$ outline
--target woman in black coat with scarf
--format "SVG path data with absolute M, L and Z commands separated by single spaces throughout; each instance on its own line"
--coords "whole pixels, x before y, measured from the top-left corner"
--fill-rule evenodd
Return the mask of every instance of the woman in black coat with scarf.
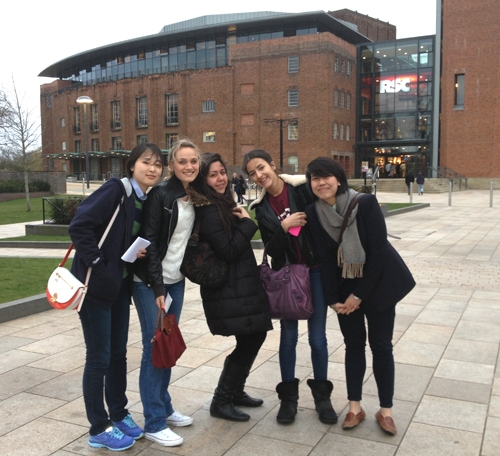
M 415 285 L 413 277 L 402 259 L 388 241 L 385 221 L 376 198 L 372 195 L 364 195 L 353 209 L 339 247 L 339 238 L 344 219 L 350 205 L 357 192 L 348 188 L 347 178 L 341 165 L 330 158 L 320 157 L 308 164 L 306 176 L 318 201 L 306 208 L 307 219 L 317 247 L 327 303 L 336 311 L 346 347 L 345 363 L 349 410 L 342 425 L 345 430 L 355 427 L 367 417 L 361 406 L 362 387 L 366 367 L 365 350 L 367 332 L 365 317 L 368 324 L 368 339 L 373 355 L 373 370 L 379 394 L 380 409 L 375 416 L 381 428 L 393 436 L 397 431 L 392 416 L 395 371 L 392 344 L 396 305 Z
M 244 392 L 244 386 L 254 361 L 272 325 L 268 309 L 267 298 L 262 286 L 254 254 L 250 242 L 257 228 L 245 209 L 237 206 L 231 194 L 226 167 L 219 154 L 205 153 L 200 171 L 200 184 L 191 195 L 196 211 L 196 223 L 200 220 L 200 241 L 207 241 L 218 256 L 228 262 L 229 268 L 228 280 L 223 286 L 216 288 L 201 286 L 200 290 L 208 325 L 213 335 L 236 336 L 236 346 L 233 352 L 227 357 L 209 410 L 212 416 L 234 421 L 247 421 L 251 417 L 234 406 L 234 405 L 253 407 L 262 406 L 263 400 L 252 398 Z

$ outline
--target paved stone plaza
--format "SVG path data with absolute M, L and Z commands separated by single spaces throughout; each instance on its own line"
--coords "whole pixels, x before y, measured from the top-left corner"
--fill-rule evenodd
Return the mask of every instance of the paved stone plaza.
M 368 418 L 355 429 L 343 431 L 340 425 L 345 415 L 347 403 L 343 361 L 344 347 L 335 314 L 330 310 L 327 325 L 330 356 L 329 377 L 334 383 L 333 404 L 340 416 L 338 424 L 329 426 L 319 422 L 306 380 L 312 373 L 305 323 L 301 323 L 296 375 L 300 380 L 299 412 L 294 424 L 287 426 L 277 425 L 276 418 L 279 403 L 274 388 L 280 380 L 278 358 L 279 324 L 269 333 L 247 383 L 249 393 L 264 398 L 264 405 L 256 409 L 243 409 L 253 417 L 248 423 L 234 423 L 210 417 L 208 408 L 225 357 L 233 348 L 233 339 L 210 335 L 206 324 L 197 286 L 191 284 L 187 286 L 181 326 L 188 348 L 175 368 L 170 389 L 176 410 L 194 417 L 193 426 L 175 429 L 185 439 L 182 447 L 166 448 L 142 439 L 124 454 L 158 456 L 166 454 L 206 456 L 337 455 L 423 455 L 500 455 L 500 372 L 498 368 L 500 336 L 500 196 L 496 191 L 494 208 L 489 208 L 489 191 L 472 190 L 453 194 L 453 205 L 448 207 L 448 194 L 414 195 L 414 202 L 429 202 L 431 207 L 386 218 L 389 233 L 402 238 L 390 240 L 406 261 L 419 285 L 398 305 L 395 335 L 396 384 L 394 414 L 399 433 L 394 437 L 383 434 L 374 417 L 379 405 L 369 357 L 363 403 Z M 88 427 L 82 398 L 81 381 L 85 352 L 78 316 L 74 311 L 53 310 L 0 324 L 0 451 L 4 456 L 112 454 L 87 446 Z M 136 313 L 133 309 L 129 337 L 128 394 L 131 413 L 139 424 L 143 423 L 138 381 L 141 352 L 140 327 Z M 43 256 L 61 258 L 64 252 L 52 250 L 0 249 L 1 256 Z M 408 195 L 378 193 L 380 202 L 408 201 Z M 0 227 L 0 238 L 13 234 L 14 228 Z M 258 261 L 263 251 L 255 251 Z

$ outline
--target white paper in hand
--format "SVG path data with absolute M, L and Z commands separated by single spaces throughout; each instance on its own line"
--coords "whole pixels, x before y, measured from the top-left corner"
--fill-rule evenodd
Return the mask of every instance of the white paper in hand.
M 167 295 L 165 297 L 165 302 L 164 307 L 165 313 L 168 313 L 169 308 L 172 302 L 172 300 L 171 296 L 167 293 Z
M 147 240 L 140 237 L 138 237 L 135 241 L 123 255 L 121 258 L 124 261 L 132 263 L 137 259 L 137 253 L 138 253 L 140 249 L 145 249 L 150 245 L 150 241 Z

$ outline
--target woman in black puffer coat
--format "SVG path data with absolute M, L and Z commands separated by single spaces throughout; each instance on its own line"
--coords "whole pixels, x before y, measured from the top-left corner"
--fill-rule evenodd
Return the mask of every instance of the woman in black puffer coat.
M 236 346 L 233 352 L 226 358 L 223 370 L 210 407 L 210 415 L 234 421 L 248 421 L 250 416 L 238 409 L 235 405 L 254 407 L 262 405 L 263 400 L 251 398 L 244 391 L 244 386 L 255 358 L 267 335 L 267 331 L 272 329 L 266 295 L 262 287 L 257 265 L 250 241 L 258 228 L 245 209 L 236 205 L 230 191 L 226 167 L 219 154 L 203 154 L 203 161 L 200 171 L 200 184 L 191 195 L 196 211 L 196 221 L 200 220 L 200 241 L 207 241 L 214 251 L 229 264 L 229 273 L 228 280 L 223 286 L 216 288 L 202 286 L 200 290 L 208 325 L 213 335 L 236 336 Z

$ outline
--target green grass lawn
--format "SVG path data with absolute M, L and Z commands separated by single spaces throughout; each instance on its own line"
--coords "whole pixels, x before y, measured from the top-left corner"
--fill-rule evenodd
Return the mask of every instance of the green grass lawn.
M 29 213 L 27 210 L 27 206 L 25 198 L 3 202 L 0 203 L 0 225 L 7 224 L 27 222 L 37 221 L 43 219 L 42 210 L 42 197 L 38 198 L 30 198 L 31 210 Z
M 69 236 L 60 236 L 40 235 L 29 235 L 25 236 L 12 238 L 4 238 L 0 239 L 0 241 L 69 241 L 71 240 Z
M 0 283 L 2 284 L 0 288 L 0 304 L 39 294 L 44 293 L 50 275 L 63 258 L 44 259 L 26 258 L 0 258 Z M 66 268 L 71 268 L 72 259 L 68 259 L 65 265 Z

